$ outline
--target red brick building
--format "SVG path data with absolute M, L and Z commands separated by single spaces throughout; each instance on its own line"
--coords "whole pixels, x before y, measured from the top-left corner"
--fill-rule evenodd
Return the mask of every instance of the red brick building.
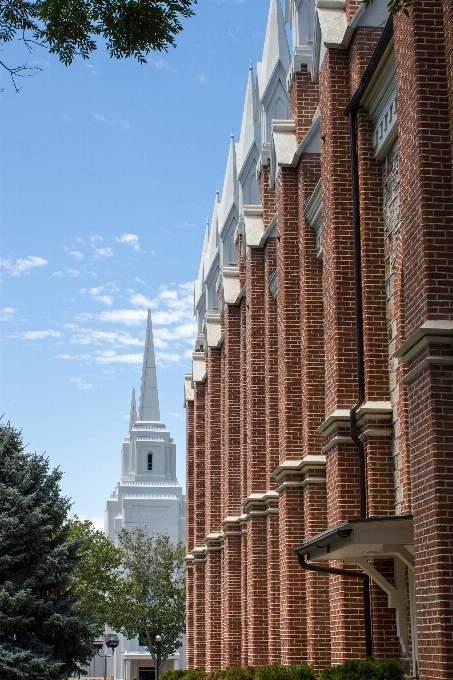
M 225 666 L 309 662 L 318 669 L 369 654 L 400 659 L 411 678 L 445 680 L 453 678 L 453 219 L 452 175 L 453 95 L 453 4 L 446 0 L 415 0 L 409 15 L 389 16 L 385 0 L 376 0 L 368 9 L 357 0 L 286 0 L 284 17 L 279 0 L 271 0 L 263 57 L 255 77 L 250 69 L 240 140 L 231 142 L 222 196 L 216 198 L 212 223 L 208 226 L 195 293 L 198 333 L 191 372 L 184 381 L 187 416 L 187 666 L 213 669 Z M 289 51 L 284 22 L 290 25 L 293 47 Z

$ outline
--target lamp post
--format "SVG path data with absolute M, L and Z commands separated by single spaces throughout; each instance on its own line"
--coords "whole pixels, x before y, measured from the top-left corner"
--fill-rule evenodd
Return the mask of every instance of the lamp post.
M 115 649 L 119 644 L 119 637 L 115 634 L 104 634 L 104 640 L 100 639 L 93 640 L 93 646 L 96 650 L 96 654 L 102 658 L 104 658 L 104 680 L 107 680 L 107 659 L 113 657 Z M 100 652 L 104 647 L 104 642 L 106 646 L 106 650 L 102 655 Z M 107 649 L 111 649 L 112 653 L 107 655 Z
M 155 639 L 156 641 L 157 646 L 156 665 L 156 674 L 155 680 L 159 680 L 160 674 L 161 652 L 161 643 L 162 639 L 160 635 L 157 635 Z

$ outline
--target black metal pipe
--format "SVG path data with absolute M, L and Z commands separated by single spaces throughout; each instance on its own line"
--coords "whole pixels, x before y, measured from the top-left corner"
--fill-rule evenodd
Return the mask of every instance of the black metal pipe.
M 350 431 L 351 437 L 357 447 L 358 459 L 360 519 L 367 519 L 366 463 L 364 446 L 358 434 L 356 413 L 365 400 L 364 343 L 361 256 L 360 221 L 359 180 L 357 146 L 357 108 L 351 108 L 348 113 L 349 117 L 351 168 L 353 233 L 354 264 L 355 317 L 356 325 L 357 391 L 357 398 L 350 410 Z M 363 579 L 363 595 L 366 653 L 367 656 L 372 656 L 373 648 L 369 578 Z
M 311 563 L 307 562 L 304 555 L 297 554 L 299 564 L 304 570 L 322 573 L 331 574 L 349 577 L 357 578 L 363 580 L 368 579 L 367 575 L 362 572 L 343 569 L 331 567 L 326 567 Z
M 362 580 L 364 611 L 364 626 L 365 638 L 366 656 L 370 658 L 373 654 L 371 615 L 370 588 L 370 581 L 368 576 L 362 572 L 336 568 L 332 567 L 325 567 L 307 562 L 304 555 L 297 554 L 298 562 L 302 569 L 309 571 L 320 573 L 337 575 L 354 578 Z
M 358 435 L 356 413 L 365 400 L 364 351 L 363 328 L 362 291 L 361 258 L 360 223 L 359 185 L 357 149 L 357 115 L 356 110 L 350 110 L 349 115 L 350 140 L 352 199 L 353 242 L 354 250 L 354 281 L 355 303 L 356 340 L 357 380 L 357 399 L 350 411 L 350 435 L 357 447 L 358 456 L 360 518 L 364 520 L 367 516 L 367 501 L 365 467 L 365 453 L 363 444 Z

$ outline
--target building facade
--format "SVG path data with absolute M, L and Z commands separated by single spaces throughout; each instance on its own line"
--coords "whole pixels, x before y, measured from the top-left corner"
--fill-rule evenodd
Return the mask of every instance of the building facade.
M 179 541 L 185 542 L 185 497 L 176 476 L 176 446 L 160 415 L 151 314 L 149 310 L 147 324 L 138 413 L 136 409 L 135 394 L 133 389 L 128 435 L 123 442 L 121 458 L 121 478 L 106 505 L 105 516 L 105 533 L 115 544 L 122 529 L 131 530 L 137 527 L 144 527 L 151 533 L 167 534 L 175 542 Z M 120 635 L 120 644 L 110 661 L 108 669 L 115 680 L 130 680 L 134 676 L 141 680 L 154 680 L 154 665 L 147 649 L 139 645 L 138 640 L 128 640 Z M 185 644 L 178 653 L 167 661 L 166 670 L 185 667 Z M 101 667 L 101 660 L 94 658 L 89 673 L 101 675 L 95 664 Z
M 250 66 L 239 142 L 231 138 L 222 196 L 216 195 L 212 221 L 207 228 L 194 296 L 198 330 L 191 373 L 185 376 L 185 403 L 187 414 L 187 665 L 211 670 L 227 666 L 309 662 L 318 669 L 368 655 L 399 659 L 411 678 L 446 680 L 453 677 L 453 245 L 452 217 L 453 15 L 451 3 L 438 0 L 415 0 L 408 14 L 389 15 L 386 0 L 375 0 L 368 8 L 358 0 L 285 0 L 271 0 L 263 53 L 256 78 Z M 288 47 L 285 24 L 289 24 L 293 48 Z

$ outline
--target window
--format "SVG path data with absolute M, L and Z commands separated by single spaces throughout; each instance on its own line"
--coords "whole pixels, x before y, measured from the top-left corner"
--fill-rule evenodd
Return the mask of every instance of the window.
M 153 454 L 154 453 L 150 452 L 148 454 L 148 471 L 154 470 L 153 469 Z

